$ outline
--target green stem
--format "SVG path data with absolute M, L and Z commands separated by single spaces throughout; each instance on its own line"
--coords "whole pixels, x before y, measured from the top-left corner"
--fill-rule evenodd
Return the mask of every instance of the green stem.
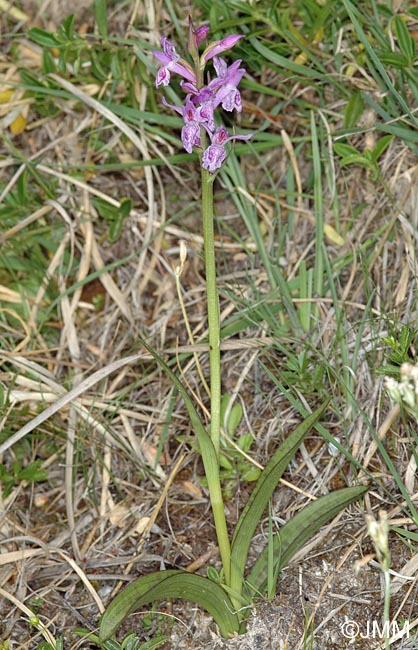
M 214 230 L 213 188 L 214 176 L 201 166 L 202 196 L 202 214 L 204 246 L 208 325 L 209 335 L 210 387 L 210 436 L 214 451 L 213 460 L 204 461 L 216 531 L 224 574 L 225 584 L 230 587 L 231 579 L 231 550 L 226 521 L 219 472 L 220 431 L 221 427 L 221 370 L 220 347 L 220 320 L 218 291 L 217 287 Z M 204 149 L 206 138 L 202 128 L 201 139 L 202 149 Z
M 205 264 L 209 341 L 210 383 L 210 436 L 219 459 L 221 419 L 221 374 L 220 351 L 220 327 L 219 304 L 216 276 L 216 264 L 214 238 L 213 186 L 214 176 L 202 167 L 201 171 L 202 189 L 202 210 Z
M 230 587 L 231 581 L 231 550 L 225 515 L 218 465 L 213 466 L 204 460 L 205 472 L 207 478 L 211 504 L 220 554 L 224 573 L 225 584 Z

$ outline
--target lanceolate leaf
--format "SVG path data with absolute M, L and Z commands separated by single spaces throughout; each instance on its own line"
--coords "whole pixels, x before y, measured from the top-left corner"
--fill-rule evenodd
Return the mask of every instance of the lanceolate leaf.
M 248 552 L 254 532 L 283 473 L 306 435 L 324 411 L 329 402 L 325 402 L 302 423 L 296 430 L 292 432 L 275 453 L 261 474 L 251 495 L 241 515 L 236 527 L 231 546 L 231 588 L 240 594 L 243 581 L 244 570 L 247 559 Z
M 218 625 L 222 636 L 227 637 L 239 631 L 239 621 L 237 616 L 233 611 L 232 603 L 221 586 L 205 577 L 177 570 L 168 570 L 144 576 L 134 581 L 115 597 L 101 618 L 100 627 L 100 638 L 104 640 L 109 639 L 115 632 L 126 617 L 141 607 L 152 602 L 174 598 L 178 598 L 198 604 L 210 614 Z
M 274 551 L 274 560 L 273 573 L 277 577 L 280 572 L 288 563 L 296 552 L 324 525 L 351 503 L 364 495 L 368 491 L 368 486 L 356 486 L 342 489 L 324 496 L 306 506 L 287 523 L 283 527 L 274 537 L 273 545 Z M 266 547 L 259 556 L 246 582 L 251 587 L 258 593 L 263 593 L 267 587 L 268 563 L 268 548 Z

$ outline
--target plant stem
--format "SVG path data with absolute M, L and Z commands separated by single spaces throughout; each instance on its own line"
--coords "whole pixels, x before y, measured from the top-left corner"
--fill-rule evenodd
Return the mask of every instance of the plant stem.
M 220 327 L 219 304 L 216 276 L 216 266 L 214 236 L 213 189 L 214 176 L 202 167 L 201 171 L 202 189 L 202 213 L 205 261 L 207 303 L 209 338 L 210 382 L 210 435 L 217 456 L 219 458 L 221 418 L 221 375 L 220 352 Z
M 213 185 L 214 176 L 201 166 L 202 196 L 202 214 L 206 284 L 207 307 L 209 339 L 210 383 L 210 436 L 214 451 L 214 459 L 217 465 L 213 467 L 210 458 L 204 461 L 216 531 L 226 585 L 230 586 L 231 580 L 231 550 L 226 521 L 219 471 L 220 432 L 221 424 L 221 371 L 220 348 L 220 325 L 219 300 L 217 286 L 214 235 Z M 201 134 L 202 148 L 205 141 L 205 133 Z
M 231 582 L 231 550 L 229 537 L 227 528 L 220 480 L 219 475 L 219 466 L 211 467 L 204 457 L 205 474 L 207 479 L 213 516 L 224 575 L 225 584 L 230 586 Z

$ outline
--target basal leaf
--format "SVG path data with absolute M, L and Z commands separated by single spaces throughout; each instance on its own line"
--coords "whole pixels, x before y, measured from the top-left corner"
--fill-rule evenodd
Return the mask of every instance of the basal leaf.
M 315 411 L 302 423 L 288 437 L 280 446 L 262 472 L 250 496 L 237 524 L 231 546 L 231 588 L 239 594 L 242 585 L 245 565 L 247 560 L 248 552 L 254 532 L 283 473 L 306 435 L 322 414 L 328 404 L 328 400 Z
M 127 616 L 145 605 L 156 601 L 177 598 L 189 601 L 198 604 L 212 616 L 219 627 L 221 634 L 226 638 L 239 630 L 239 623 L 238 616 L 233 612 L 233 608 L 230 600 L 222 587 L 209 579 L 198 575 L 176 570 L 168 570 L 144 576 L 136 580 L 129 585 L 115 597 L 101 618 L 99 633 L 101 640 L 107 640 L 112 636 Z
M 289 521 L 283 527 L 274 537 L 273 543 L 274 553 L 274 566 L 270 568 L 277 577 L 280 572 L 288 563 L 295 554 L 318 530 L 352 502 L 362 497 L 368 490 L 368 486 L 356 486 L 342 489 L 324 496 L 309 504 Z M 247 581 L 248 585 L 258 593 L 264 593 L 267 586 L 268 566 L 268 546 L 262 552 L 253 567 Z

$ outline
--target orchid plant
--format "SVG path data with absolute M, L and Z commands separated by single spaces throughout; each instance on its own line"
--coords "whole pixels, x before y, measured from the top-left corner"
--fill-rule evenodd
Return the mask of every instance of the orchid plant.
M 173 74 L 181 77 L 180 85 L 185 94 L 184 106 L 171 105 L 163 98 L 163 104 L 181 115 L 184 123 L 181 133 L 182 144 L 188 153 L 198 151 L 200 160 L 202 195 L 202 226 L 203 230 L 209 346 L 210 400 L 210 423 L 208 429 L 201 420 L 185 387 L 167 364 L 143 341 L 145 346 L 171 379 L 185 402 L 198 442 L 206 476 L 222 567 L 214 580 L 213 570 L 208 577 L 177 570 L 166 570 L 141 577 L 130 584 L 114 598 L 101 619 L 100 636 L 103 640 L 109 639 L 128 615 L 144 605 L 161 599 L 182 598 L 199 604 L 213 616 L 222 635 L 227 637 L 244 631 L 250 605 L 256 596 L 267 592 L 271 597 L 275 592 L 277 579 L 281 569 L 314 533 L 348 504 L 361 497 L 368 488 L 361 486 L 346 488 L 314 500 L 292 519 L 275 535 L 271 534 L 265 549 L 246 576 L 245 571 L 251 542 L 257 526 L 282 475 L 307 433 L 324 413 L 327 403 L 323 404 L 293 431 L 280 446 L 261 473 L 239 519 L 233 537 L 229 537 L 221 486 L 219 465 L 221 432 L 221 374 L 219 302 L 217 286 L 214 235 L 213 183 L 218 172 L 228 157 L 228 144 L 236 140 L 249 140 L 253 134 L 231 135 L 220 121 L 221 110 L 230 112 L 243 110 L 238 86 L 245 72 L 239 59 L 229 65 L 220 55 L 232 49 L 245 36 L 231 35 L 211 43 L 199 55 L 199 49 L 207 39 L 209 31 L 207 26 L 194 27 L 190 18 L 187 45 L 189 60 L 182 58 L 172 43 L 165 36 L 161 40 L 162 51 L 152 52 L 160 64 L 156 77 L 156 87 L 169 86 Z M 207 68 L 208 64 L 214 68 L 211 75 Z

